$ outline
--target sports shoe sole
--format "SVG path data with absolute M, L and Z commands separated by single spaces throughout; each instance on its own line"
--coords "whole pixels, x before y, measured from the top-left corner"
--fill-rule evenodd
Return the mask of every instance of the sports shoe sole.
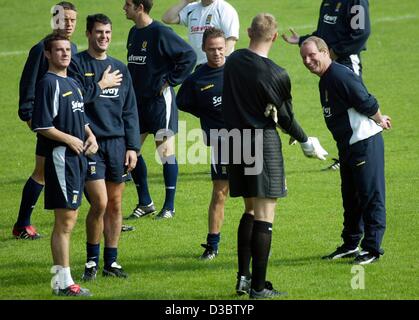
M 328 260 L 334 260 L 342 258 L 353 258 L 358 256 L 359 254 L 359 249 L 357 248 L 352 250 L 351 250 L 344 253 L 338 254 L 332 257 L 328 256 L 321 257 L 323 258 L 321 259 Z
M 372 257 L 369 259 L 364 261 L 358 262 L 360 261 L 354 261 L 353 264 L 360 265 L 365 265 L 377 262 L 380 259 L 376 257 Z

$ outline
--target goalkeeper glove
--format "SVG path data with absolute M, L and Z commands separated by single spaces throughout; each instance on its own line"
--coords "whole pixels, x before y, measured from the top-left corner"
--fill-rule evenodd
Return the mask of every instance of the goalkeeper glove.
M 319 140 L 315 137 L 308 137 L 308 138 L 307 142 L 301 143 L 300 144 L 303 152 L 306 157 L 312 158 L 316 158 L 320 160 L 326 160 L 325 156 L 328 155 L 327 151 L 321 146 Z

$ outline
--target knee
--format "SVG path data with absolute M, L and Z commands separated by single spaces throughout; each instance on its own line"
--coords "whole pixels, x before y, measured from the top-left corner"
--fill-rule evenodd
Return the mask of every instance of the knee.
M 108 201 L 106 209 L 106 213 L 107 215 L 118 216 L 122 214 L 122 203 L 120 198 L 110 198 Z
M 76 218 L 72 219 L 68 219 L 56 222 L 56 231 L 57 231 L 62 234 L 71 234 L 76 223 Z
M 213 195 L 214 201 L 215 203 L 220 205 L 224 205 L 227 196 L 227 192 L 224 190 L 214 190 Z
M 107 199 L 105 198 L 99 198 L 101 199 L 97 199 L 91 200 L 91 208 L 89 212 L 90 213 L 97 217 L 102 217 L 104 214 L 106 210 L 107 206 Z

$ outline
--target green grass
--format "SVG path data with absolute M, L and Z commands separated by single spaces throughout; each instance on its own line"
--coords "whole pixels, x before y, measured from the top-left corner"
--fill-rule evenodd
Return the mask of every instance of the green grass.
M 325 262 L 318 258 L 339 245 L 342 220 L 339 173 L 319 171 L 326 164 L 304 158 L 299 147 L 284 147 L 289 197 L 278 200 L 268 277 L 275 285 L 289 293 L 288 299 L 419 299 L 418 202 L 419 166 L 417 94 L 419 90 L 417 71 L 419 44 L 416 27 L 419 21 L 419 8 L 415 1 L 371 0 L 372 34 L 368 43 L 368 51 L 363 54 L 364 78 L 369 90 L 378 98 L 383 112 L 392 116 L 394 128 L 386 133 L 387 227 L 383 245 L 386 252 L 380 262 L 365 268 L 365 290 L 351 289 L 351 265 L 343 262 Z M 101 278 L 87 286 L 94 294 L 93 299 L 239 299 L 234 294 L 236 266 L 236 229 L 243 210 L 241 199 L 228 199 L 219 257 L 209 264 L 196 259 L 202 252 L 199 244 L 205 242 L 207 230 L 207 211 L 211 190 L 208 165 L 183 165 L 179 169 L 175 220 L 157 222 L 148 218 L 133 222 L 137 231 L 122 234 L 118 259 L 131 276 L 127 281 Z M 25 3 L 0 0 L 0 62 L 2 74 L 0 82 L 1 111 L 0 124 L 0 255 L 0 299 L 58 299 L 51 295 L 49 269 L 52 264 L 49 242 L 53 219 L 52 213 L 43 210 L 43 198 L 34 210 L 32 221 L 44 236 L 40 241 L 15 241 L 10 234 L 18 211 L 22 187 L 33 169 L 35 138 L 17 117 L 18 83 L 28 49 L 49 31 L 49 9 L 56 2 L 41 0 Z M 331 155 L 336 155 L 336 147 L 324 124 L 317 91 L 317 79 L 304 68 L 295 46 L 286 45 L 281 39 L 274 46 L 270 57 L 287 69 L 292 80 L 295 111 L 298 119 L 309 135 L 318 136 Z M 241 31 L 238 49 L 247 45 L 246 29 L 255 14 L 262 11 L 273 12 L 278 18 L 282 32 L 292 25 L 303 34 L 311 31 L 316 23 L 319 1 L 306 0 L 289 1 L 230 0 L 240 14 Z M 94 12 L 103 12 L 112 17 L 114 34 L 110 54 L 125 61 L 124 45 L 131 22 L 126 20 L 122 10 L 123 1 L 101 1 L 85 0 L 75 2 L 79 9 L 79 19 L 74 41 L 82 48 L 86 47 L 84 32 L 85 16 Z M 79 220 L 72 237 L 71 264 L 73 277 L 78 280 L 83 270 L 85 238 L 84 221 L 88 208 L 85 202 L 80 209 Z M 163 203 L 164 191 L 161 167 L 154 162 L 153 144 L 150 139 L 143 148 L 148 165 L 151 195 L 159 208 Z M 135 187 L 130 182 L 126 188 L 123 204 L 125 214 L 129 213 L 136 203 Z M 166 8 L 179 0 L 156 1 L 152 14 L 158 20 Z M 199 127 L 198 121 L 182 113 L 180 118 L 187 121 L 189 129 Z M 185 36 L 185 28 L 175 27 L 176 31 Z

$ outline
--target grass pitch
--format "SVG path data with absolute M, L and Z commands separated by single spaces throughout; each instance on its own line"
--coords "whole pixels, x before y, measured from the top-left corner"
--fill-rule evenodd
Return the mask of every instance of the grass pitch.
M 289 197 L 278 201 L 268 276 L 275 286 L 290 293 L 286 299 L 419 299 L 418 207 L 419 199 L 417 127 L 419 112 L 417 106 L 419 88 L 417 71 L 419 44 L 416 27 L 419 22 L 419 8 L 415 0 L 381 0 L 370 2 L 372 29 L 367 51 L 363 53 L 364 79 L 370 91 L 378 98 L 382 111 L 392 117 L 394 129 L 384 134 L 386 150 L 387 208 L 387 228 L 383 245 L 386 253 L 378 263 L 364 267 L 364 289 L 355 289 L 351 286 L 360 274 L 345 261 L 327 262 L 319 258 L 340 244 L 342 217 L 339 173 L 320 171 L 327 164 L 305 158 L 299 147 L 283 146 L 289 192 Z M 236 268 L 236 229 L 243 210 L 241 199 L 228 199 L 219 256 L 209 263 L 197 260 L 202 251 L 199 244 L 205 242 L 207 231 L 207 209 L 211 194 L 209 164 L 181 164 L 179 170 L 175 219 L 168 221 L 155 221 L 149 218 L 131 222 L 137 230 L 121 234 L 119 261 L 130 275 L 128 280 L 98 278 L 95 282 L 86 285 L 94 294 L 93 299 L 247 299 L 235 297 L 234 291 Z M 18 241 L 12 238 L 11 231 L 17 215 L 23 185 L 33 170 L 35 137 L 17 115 L 19 79 L 29 48 L 49 32 L 50 7 L 56 2 L 43 0 L 24 2 L 0 0 L 0 61 L 2 76 L 0 80 L 1 113 L 0 122 L 0 250 L 0 299 L 59 299 L 51 295 L 49 269 L 52 264 L 49 241 L 53 218 L 52 213 L 44 210 L 42 196 L 34 211 L 32 221 L 44 237 L 38 241 Z M 291 46 L 279 39 L 271 53 L 271 58 L 288 70 L 292 81 L 295 112 L 298 120 L 309 135 L 317 136 L 331 156 L 336 155 L 336 148 L 322 118 L 317 86 L 318 78 L 308 72 L 302 64 L 296 46 Z M 239 13 L 241 28 L 240 39 L 236 48 L 246 47 L 248 42 L 246 31 L 253 16 L 259 12 L 271 12 L 278 18 L 281 32 L 293 27 L 302 35 L 315 29 L 320 1 L 230 0 Z M 122 9 L 123 1 L 74 0 L 79 12 L 77 29 L 73 39 L 80 49 L 87 48 L 84 33 L 86 15 L 99 12 L 109 15 L 113 21 L 113 41 L 109 54 L 126 61 L 125 41 L 132 23 L 126 20 Z M 80 209 L 79 219 L 72 238 L 71 264 L 74 280 L 80 280 L 85 260 L 85 240 L 84 221 L 88 208 L 85 202 Z M 157 208 L 163 204 L 164 188 L 161 167 L 154 162 L 154 145 L 148 140 L 143 151 L 148 165 L 150 190 Z M 123 203 L 124 214 L 128 215 L 137 202 L 134 184 L 128 183 Z M 156 1 L 151 15 L 159 21 L 164 11 L 178 0 Z M 181 112 L 180 119 L 186 121 L 188 129 L 200 127 L 197 120 Z M 175 30 L 185 37 L 185 28 L 176 26 Z

